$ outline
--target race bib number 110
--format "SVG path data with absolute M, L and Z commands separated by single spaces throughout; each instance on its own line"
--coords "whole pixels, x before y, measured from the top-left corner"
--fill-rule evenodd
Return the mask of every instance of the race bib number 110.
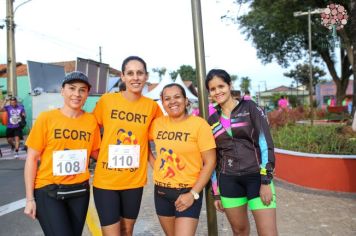
M 109 145 L 109 154 L 108 167 L 111 168 L 137 168 L 139 167 L 140 147 L 139 145 Z
M 83 173 L 86 171 L 87 155 L 87 150 L 85 149 L 80 149 L 78 150 L 74 150 L 54 151 L 53 154 L 53 175 L 56 176 L 60 176 L 73 175 Z

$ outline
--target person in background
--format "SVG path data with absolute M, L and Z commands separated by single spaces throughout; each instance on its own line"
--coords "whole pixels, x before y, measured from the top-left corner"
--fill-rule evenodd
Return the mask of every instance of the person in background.
M 87 76 L 81 72 L 76 71 L 66 75 L 62 83 L 61 94 L 65 101 L 61 108 L 43 112 L 37 118 L 26 141 L 28 152 L 24 170 L 26 198 L 25 214 L 32 219 L 38 219 L 45 236 L 62 236 L 67 235 L 78 236 L 82 235 L 89 202 L 89 172 L 88 167 L 90 155 L 96 158 L 100 144 L 100 132 L 95 117 L 90 113 L 85 112 L 82 108 L 89 94 L 90 86 Z
M 279 111 L 283 110 L 288 109 L 289 103 L 287 99 L 288 98 L 286 98 L 282 95 L 278 101 L 278 110 L 281 110 Z
M 5 101 L 2 105 L 0 111 L 2 111 L 7 113 L 7 122 L 6 135 L 7 141 L 11 146 L 11 150 L 16 152 L 15 153 L 14 157 L 18 159 L 18 154 L 20 143 L 20 139 L 23 137 L 22 128 L 20 125 L 21 120 L 26 118 L 26 116 L 24 108 L 22 105 L 19 105 L 16 97 L 10 97 L 10 98 L 5 100 Z M 8 102 L 9 100 L 9 105 L 4 105 Z
M 161 225 L 164 231 L 167 236 L 193 236 L 195 234 L 202 205 L 203 189 L 207 183 L 216 165 L 215 141 L 208 123 L 200 117 L 188 114 L 187 111 L 188 100 L 184 88 L 178 84 L 173 83 L 165 86 L 161 93 L 161 98 L 163 106 L 168 115 L 155 119 L 151 127 L 149 134 L 150 139 L 154 140 L 157 156 L 156 160 L 151 156 L 150 162 L 154 169 L 153 175 L 155 187 L 154 191 L 155 207 Z
M 212 128 L 217 147 L 217 166 L 212 178 L 212 187 L 215 200 L 214 204 L 217 210 L 225 213 L 230 223 L 234 235 L 249 235 L 250 231 L 250 226 L 247 211 L 247 205 L 251 209 L 256 225 L 257 231 L 259 235 L 277 235 L 276 212 L 276 201 L 275 190 L 273 182 L 273 173 L 275 165 L 274 147 L 266 116 L 260 107 L 253 101 L 244 97 L 241 101 L 234 100 L 231 95 L 231 77 L 225 70 L 217 69 L 212 69 L 207 75 L 205 84 L 213 101 L 216 103 L 215 110 L 209 117 L 208 121 Z
M 251 100 L 252 99 L 250 93 L 250 91 L 249 90 L 245 90 L 243 97 L 245 99 L 250 99 Z
M 157 103 L 149 98 L 142 96 L 142 91 L 148 78 L 148 74 L 146 64 L 142 58 L 135 56 L 130 56 L 123 61 L 122 66 L 122 80 L 125 84 L 126 89 L 117 93 L 105 93 L 99 100 L 93 112 L 99 125 L 104 129 L 102 142 L 94 174 L 93 189 L 95 204 L 98 214 L 101 226 L 102 232 L 104 236 L 118 235 L 132 235 L 135 223 L 139 213 L 144 185 L 147 183 L 147 168 L 149 153 L 148 131 L 151 124 L 154 119 L 162 115 L 162 113 Z
M 330 107 L 332 107 L 336 106 L 336 100 L 334 96 L 331 96 L 327 101 L 327 105 Z

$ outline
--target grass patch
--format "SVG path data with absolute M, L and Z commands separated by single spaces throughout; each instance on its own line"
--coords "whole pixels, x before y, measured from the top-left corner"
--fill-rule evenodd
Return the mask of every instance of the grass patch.
M 271 130 L 274 143 L 276 148 L 302 152 L 322 154 L 329 154 L 352 155 L 356 155 L 356 133 L 351 130 L 352 127 L 340 125 L 322 125 L 320 126 L 316 125 L 312 126 L 306 125 L 287 125 L 281 127 L 275 128 Z

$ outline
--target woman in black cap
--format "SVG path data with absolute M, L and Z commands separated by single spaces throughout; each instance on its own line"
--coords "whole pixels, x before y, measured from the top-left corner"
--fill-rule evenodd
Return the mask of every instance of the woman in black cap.
M 92 114 L 85 112 L 82 108 L 89 94 L 90 86 L 87 76 L 80 72 L 72 72 L 65 77 L 62 84 L 61 94 L 65 101 L 61 108 L 48 111 L 41 113 L 33 126 L 26 142 L 28 149 L 28 155 L 26 161 L 24 174 L 26 191 L 26 205 L 24 213 L 32 219 L 38 219 L 45 235 L 69 235 L 78 236 L 82 234 L 89 202 L 89 176 L 88 165 L 90 156 L 96 156 L 100 143 L 100 132 L 95 118 Z

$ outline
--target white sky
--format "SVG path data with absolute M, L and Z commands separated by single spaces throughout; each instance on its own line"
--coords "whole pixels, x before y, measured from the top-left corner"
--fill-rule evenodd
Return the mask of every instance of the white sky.
M 191 0 L 47 0 L 33 0 L 17 8 L 15 14 L 16 32 L 15 36 L 16 44 L 16 60 L 23 63 L 28 60 L 40 62 L 52 62 L 74 60 L 78 57 L 91 59 L 99 61 L 99 46 L 102 46 L 102 61 L 115 68 L 120 70 L 123 59 L 131 55 L 138 55 L 146 61 L 149 69 L 166 67 L 168 72 L 176 70 L 183 64 L 195 66 L 191 4 Z M 263 66 L 256 56 L 256 51 L 240 32 L 237 25 L 221 21 L 220 17 L 225 14 L 228 10 L 237 12 L 237 5 L 231 4 L 232 0 L 201 0 L 203 21 L 204 43 L 206 58 L 206 72 L 213 68 L 221 68 L 232 74 L 251 77 L 252 83 L 252 92 L 257 92 L 259 85 L 262 92 L 266 87 L 270 89 L 282 85 L 290 86 L 292 80 L 283 76 L 283 72 L 287 71 L 275 63 Z M 6 64 L 6 27 L 0 33 L 0 64 Z M 6 16 L 6 0 L 0 0 L 0 25 L 5 24 L 4 20 Z M 16 0 L 14 6 L 21 4 L 24 0 Z M 151 73 L 151 77 L 157 77 L 156 73 Z M 239 82 L 235 87 L 239 90 Z

